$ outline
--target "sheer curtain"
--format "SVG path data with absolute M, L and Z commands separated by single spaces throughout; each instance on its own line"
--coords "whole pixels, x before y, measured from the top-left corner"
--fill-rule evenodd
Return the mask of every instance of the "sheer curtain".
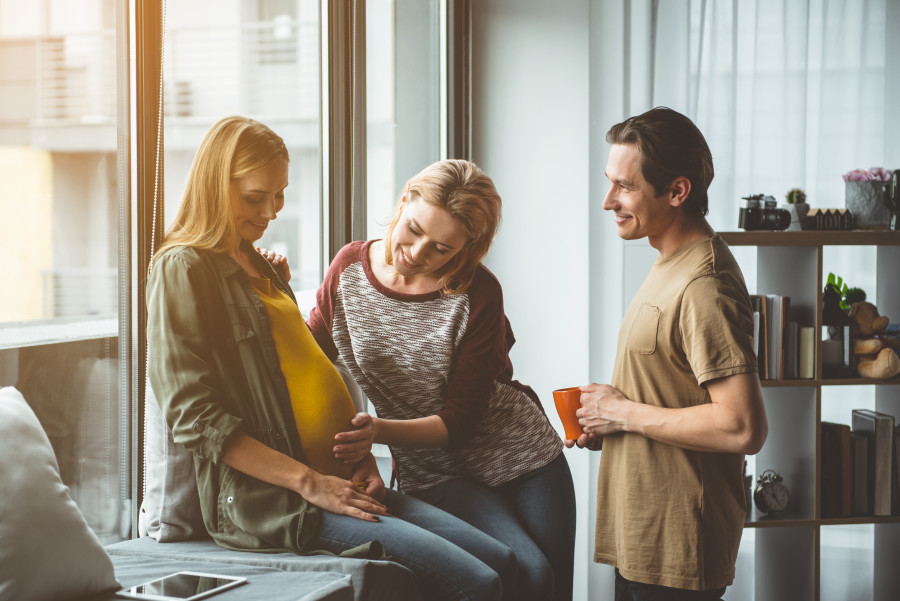
M 803 187 L 811 207 L 834 208 L 844 207 L 844 173 L 856 168 L 900 168 L 900 2 L 889 0 L 594 0 L 591 4 L 592 154 L 597 173 L 591 173 L 592 206 L 599 206 L 608 185 L 602 175 L 608 149 L 603 138 L 609 125 L 662 104 L 688 115 L 704 133 L 712 150 L 716 174 L 710 189 L 710 222 L 717 231 L 736 230 L 741 197 L 757 193 L 771 194 L 782 204 L 789 188 Z M 821 599 L 872 598 L 873 529 L 866 525 L 827 528 L 822 537 Z M 621 243 L 596 210 L 592 212 L 592 261 L 601 266 L 604 281 L 621 280 L 623 292 L 619 309 L 623 311 L 656 254 L 642 244 Z M 823 269 L 843 276 L 850 286 L 861 287 L 875 300 L 874 247 L 843 247 L 825 253 Z M 874 408 L 874 398 L 869 386 L 823 391 L 822 420 L 848 423 L 850 406 Z M 731 601 L 753 598 L 754 529 L 744 531 L 735 584 L 725 597 Z M 599 341 L 592 350 L 592 373 L 601 379 L 613 362 L 616 334 L 599 320 L 592 324 L 592 339 Z M 754 256 L 736 251 L 751 292 L 755 292 L 757 268 Z M 852 569 L 828 558 L 852 549 L 863 559 Z M 590 590 L 608 591 L 605 575 L 593 568 Z
M 663 104 L 691 116 L 705 134 L 713 152 L 717 175 L 711 187 L 710 222 L 719 230 L 735 230 L 740 197 L 759 192 L 771 194 L 782 203 L 788 188 L 803 187 L 812 207 L 843 207 L 844 184 L 841 175 L 852 168 L 878 166 L 900 169 L 900 129 L 895 121 L 900 111 L 900 62 L 894 38 L 900 33 L 900 11 L 887 0 L 730 0 L 626 1 L 621 15 L 625 39 L 623 103 L 629 115 Z
M 716 174 L 710 189 L 710 222 L 717 231 L 736 230 L 741 197 L 758 193 L 769 194 L 784 204 L 786 191 L 795 187 L 804 189 L 811 207 L 838 208 L 844 207 L 844 173 L 856 168 L 900 168 L 900 5 L 892 0 L 597 0 L 592 6 L 592 59 L 599 63 L 592 69 L 602 88 L 596 95 L 594 149 L 605 151 L 602 137 L 609 125 L 658 105 L 668 106 L 689 116 L 701 128 L 712 150 Z M 875 299 L 874 247 L 845 247 L 825 255 L 825 271 L 842 276 L 848 285 L 863 288 L 871 299 Z M 740 256 L 751 293 L 756 281 L 755 259 Z M 625 277 L 623 303 L 627 305 L 632 287 Z M 592 187 L 605 193 L 605 182 L 595 178 Z M 625 273 L 639 272 L 643 265 L 626 265 Z M 632 262 L 626 250 L 624 262 Z

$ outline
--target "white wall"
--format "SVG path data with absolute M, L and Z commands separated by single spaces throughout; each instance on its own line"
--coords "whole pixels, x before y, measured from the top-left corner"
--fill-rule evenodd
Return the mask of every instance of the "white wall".
M 472 94 L 473 158 L 494 180 L 504 202 L 503 224 L 486 263 L 503 284 L 506 311 L 518 339 L 512 353 L 515 377 L 536 389 L 554 426 L 562 432 L 552 401 L 552 389 L 599 380 L 612 369 L 611 357 L 605 372 L 591 369 L 606 358 L 591 338 L 612 328 L 613 343 L 621 312 L 621 258 L 605 257 L 598 215 L 605 188 L 606 147 L 592 148 L 595 83 L 591 62 L 591 13 L 589 0 L 481 0 L 473 3 Z M 578 449 L 565 452 L 575 479 L 577 510 L 575 600 L 612 594 L 611 572 L 592 563 L 595 474 L 598 455 Z M 612 254 L 621 253 L 621 243 L 615 238 Z M 601 323 L 592 323 L 592 316 L 602 316 Z M 610 123 L 597 124 L 604 132 Z M 599 176 L 602 186 L 593 186 Z

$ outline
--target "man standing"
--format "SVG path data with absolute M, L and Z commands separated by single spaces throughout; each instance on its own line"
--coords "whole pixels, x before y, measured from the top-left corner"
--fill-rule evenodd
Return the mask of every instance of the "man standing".
M 712 155 L 702 133 L 687 117 L 667 108 L 656 108 L 612 127 L 605 138 L 611 145 L 606 172 L 611 185 L 602 206 L 614 214 L 620 238 L 631 240 L 646 237 L 659 256 L 626 312 L 620 331 L 611 385 L 584 385 L 578 414 L 585 434 L 565 445 L 603 449 L 598 478 L 598 501 L 594 560 L 616 567 L 616 601 L 719 599 L 731 583 L 746 511 L 742 474 L 744 455 L 759 452 L 767 435 L 767 422 L 752 344 L 752 309 L 742 274 L 729 249 L 706 221 L 709 185 L 713 177 Z

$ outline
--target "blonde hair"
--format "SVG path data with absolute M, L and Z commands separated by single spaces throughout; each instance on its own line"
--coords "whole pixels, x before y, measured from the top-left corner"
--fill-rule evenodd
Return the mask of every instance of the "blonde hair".
M 463 225 L 468 241 L 458 253 L 437 272 L 442 291 L 446 294 L 463 293 L 469 288 L 477 268 L 488 252 L 501 219 L 501 199 L 490 177 L 472 162 L 455 159 L 451 159 L 433 163 L 407 181 L 404 196 L 414 195 L 431 205 L 446 211 Z M 391 237 L 402 213 L 402 198 L 385 234 L 385 260 L 392 266 Z
M 154 255 L 154 259 L 173 246 L 186 246 L 223 252 L 238 242 L 239 234 L 231 207 L 231 182 L 245 177 L 251 173 L 278 160 L 289 161 L 289 155 L 283 140 L 266 125 L 242 116 L 233 116 L 222 119 L 211 127 L 204 138 L 194 158 L 180 206 L 163 242 Z

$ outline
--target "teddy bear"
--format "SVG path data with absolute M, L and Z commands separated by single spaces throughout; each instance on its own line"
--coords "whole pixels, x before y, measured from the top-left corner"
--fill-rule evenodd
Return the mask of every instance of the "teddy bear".
M 853 349 L 855 366 L 860 376 L 866 378 L 890 378 L 900 373 L 900 357 L 897 352 L 900 347 L 900 337 L 885 335 L 885 331 L 889 325 L 889 318 L 879 314 L 875 305 L 869 302 L 863 301 L 854 303 L 850 308 L 849 315 L 854 343 Z

